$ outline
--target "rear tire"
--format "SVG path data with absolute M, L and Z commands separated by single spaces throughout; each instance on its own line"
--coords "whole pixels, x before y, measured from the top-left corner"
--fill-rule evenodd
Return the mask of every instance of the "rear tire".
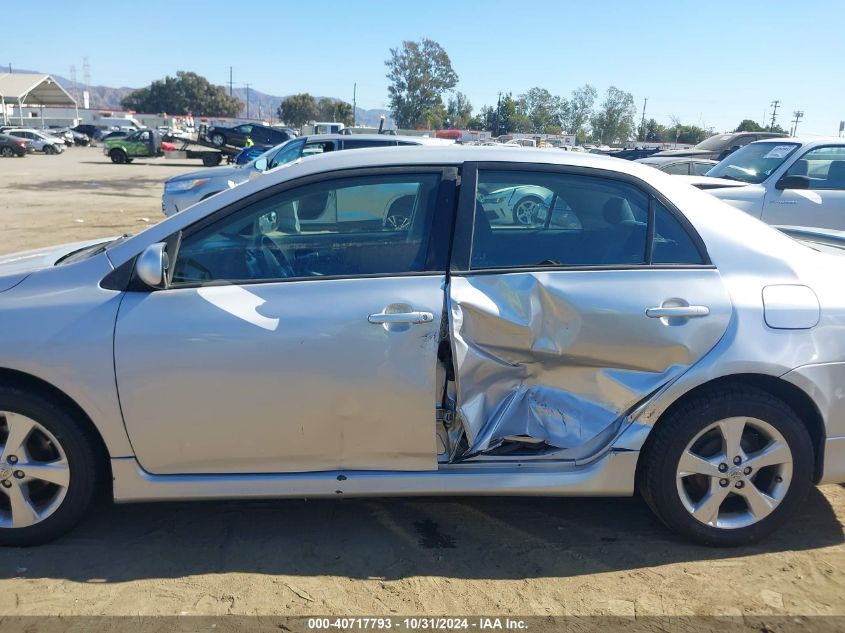
M 109 154 L 111 161 L 116 164 L 124 164 L 128 162 L 128 158 L 124 151 L 119 149 L 112 149 Z
M 14 156 L 15 154 L 14 150 L 13 150 L 9 147 L 3 147 L 1 148 L 0 149 L 0 155 L 2 155 L 2 157 L 9 158 Z
M 0 463 L 0 545 L 27 546 L 48 542 L 68 532 L 82 519 L 92 502 L 98 481 L 98 461 L 94 443 L 74 416 L 58 403 L 47 397 L 12 387 L 0 387 L 0 438 L 3 444 Z M 57 483 L 40 477 L 50 477 Z
M 754 543 L 777 529 L 795 513 L 813 484 L 814 454 L 808 430 L 792 409 L 769 393 L 751 386 L 734 386 L 713 389 L 691 398 L 662 418 L 643 449 L 638 475 L 639 488 L 644 499 L 659 519 L 671 529 L 697 542 L 712 546 L 738 546 Z
M 213 155 L 207 154 L 203 156 L 202 162 L 204 166 L 209 167 L 213 167 L 219 165 L 221 162 L 221 155 Z

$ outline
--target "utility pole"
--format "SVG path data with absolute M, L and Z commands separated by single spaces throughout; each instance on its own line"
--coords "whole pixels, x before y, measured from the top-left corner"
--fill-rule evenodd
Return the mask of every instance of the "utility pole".
M 770 127 L 770 131 L 772 131 L 775 125 L 776 120 L 777 110 L 780 104 L 780 100 L 775 100 L 771 103 L 772 111 L 772 115 Z
M 644 102 L 642 114 L 642 119 L 640 129 L 640 140 L 645 141 L 646 132 L 645 129 L 645 123 L 646 107 L 648 98 L 644 98 Z
M 245 83 L 246 91 L 246 118 L 249 119 L 250 117 L 250 96 L 249 89 L 251 84 L 249 83 Z
M 357 111 L 356 113 L 357 103 L 357 81 L 353 85 L 353 122 L 352 127 L 354 128 L 356 125 L 356 117 Z
M 804 114 L 804 111 L 794 111 L 793 114 L 796 117 L 793 121 L 794 124 L 792 129 L 791 136 L 795 136 L 797 132 L 797 126 Z
M 496 114 L 495 135 L 497 137 L 499 136 L 500 128 L 500 122 L 501 100 L 501 92 L 499 92 L 498 95 L 497 107 Z
M 234 67 L 230 66 L 230 74 L 229 83 L 230 93 L 230 97 L 233 96 L 233 68 Z

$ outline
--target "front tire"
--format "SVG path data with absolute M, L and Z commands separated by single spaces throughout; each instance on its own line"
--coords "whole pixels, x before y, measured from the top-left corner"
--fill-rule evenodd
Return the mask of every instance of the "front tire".
M 777 529 L 797 510 L 812 485 L 814 454 L 808 430 L 792 409 L 765 391 L 749 386 L 716 388 L 691 398 L 666 414 L 652 433 L 641 457 L 638 481 L 643 498 L 662 522 L 675 531 L 699 543 L 714 546 L 736 546 L 754 543 Z
M 54 155 L 58 153 L 58 152 L 55 146 L 51 145 L 46 145 L 44 148 L 44 153 L 50 155 Z
M 126 153 L 119 149 L 112 149 L 109 154 L 111 161 L 116 164 L 125 164 L 128 162 Z
M 19 546 L 35 545 L 55 539 L 72 529 L 82 518 L 91 504 L 96 489 L 97 475 L 97 462 L 94 444 L 71 413 L 56 402 L 41 395 L 9 387 L 0 388 L 0 525 L 0 545 Z
M 225 145 L 226 140 L 223 135 L 219 133 L 215 133 L 211 138 L 212 144 L 218 147 Z

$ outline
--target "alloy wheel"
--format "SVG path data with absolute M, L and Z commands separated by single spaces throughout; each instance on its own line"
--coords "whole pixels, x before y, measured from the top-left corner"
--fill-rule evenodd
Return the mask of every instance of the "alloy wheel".
M 65 452 L 56 437 L 36 421 L 17 413 L 0 411 L 0 528 L 25 528 L 41 522 L 53 514 L 62 503 L 67 493 L 71 476 Z
M 713 423 L 697 434 L 688 444 L 682 454 L 676 469 L 676 485 L 682 504 L 694 518 L 708 526 L 726 529 L 743 528 L 757 523 L 773 512 L 786 496 L 793 475 L 793 457 L 789 446 L 782 434 L 770 424 L 760 419 L 748 417 L 731 417 Z

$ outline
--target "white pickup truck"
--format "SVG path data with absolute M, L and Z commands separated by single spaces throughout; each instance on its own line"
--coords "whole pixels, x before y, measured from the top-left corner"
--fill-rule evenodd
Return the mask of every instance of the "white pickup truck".
M 728 156 L 716 165 L 704 176 L 676 176 L 771 225 L 790 225 L 845 230 L 845 138 L 829 138 L 782 138 L 758 141 L 745 146 Z

